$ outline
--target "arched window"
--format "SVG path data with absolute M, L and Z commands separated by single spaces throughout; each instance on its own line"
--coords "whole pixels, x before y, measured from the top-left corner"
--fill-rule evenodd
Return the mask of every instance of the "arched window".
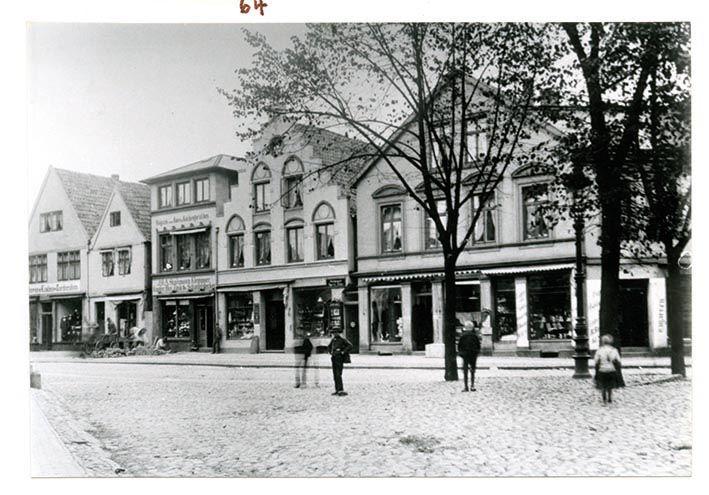
M 253 200 L 254 208 L 256 212 L 268 211 L 270 208 L 270 190 L 271 172 L 268 166 L 261 162 L 254 170 L 252 174 L 253 194 Z
M 230 268 L 239 268 L 244 266 L 244 236 L 245 226 L 242 218 L 238 215 L 234 215 L 229 222 L 226 230 L 228 238 L 229 262 Z
M 286 160 L 283 168 L 282 177 L 282 206 L 287 209 L 292 208 L 299 208 L 303 206 L 302 199 L 303 166 L 301 161 L 297 157 L 293 156 Z
M 294 219 L 287 222 L 285 226 L 286 231 L 287 253 L 287 262 L 290 263 L 300 262 L 304 261 L 303 239 L 304 237 L 304 222 L 300 219 Z
M 315 210 L 312 217 L 315 229 L 316 247 L 316 256 L 318 260 L 331 259 L 335 258 L 334 235 L 334 226 L 335 216 L 334 211 L 328 203 L 323 202 L 318 205 Z
M 255 259 L 257 265 L 270 265 L 271 261 L 271 225 L 266 223 L 256 224 L 254 228 L 254 241 Z

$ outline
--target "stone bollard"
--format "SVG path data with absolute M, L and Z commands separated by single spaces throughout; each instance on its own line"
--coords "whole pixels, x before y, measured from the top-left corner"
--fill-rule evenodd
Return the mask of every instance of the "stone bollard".
M 41 389 L 41 374 L 37 372 L 35 372 L 31 367 L 30 372 L 30 387 L 33 388 L 37 389 Z

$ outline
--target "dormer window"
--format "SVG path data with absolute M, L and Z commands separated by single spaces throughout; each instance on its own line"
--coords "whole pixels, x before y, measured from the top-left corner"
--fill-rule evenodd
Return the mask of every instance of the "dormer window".
M 63 228 L 63 215 L 61 210 L 57 210 L 59 211 L 54 211 L 40 214 L 40 232 L 44 233 L 45 232 L 61 231 Z
M 120 226 L 121 224 L 121 212 L 119 211 L 113 211 L 115 212 L 110 212 L 110 226 L 113 227 Z

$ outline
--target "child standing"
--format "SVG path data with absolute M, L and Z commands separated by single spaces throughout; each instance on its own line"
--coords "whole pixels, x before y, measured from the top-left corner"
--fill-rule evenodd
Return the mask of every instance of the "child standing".
M 603 403 L 612 402 L 612 390 L 624 386 L 621 369 L 621 361 L 619 352 L 613 345 L 613 339 L 611 335 L 606 334 L 601 337 L 601 346 L 597 351 L 594 358 L 596 374 L 595 379 L 596 387 L 602 391 Z

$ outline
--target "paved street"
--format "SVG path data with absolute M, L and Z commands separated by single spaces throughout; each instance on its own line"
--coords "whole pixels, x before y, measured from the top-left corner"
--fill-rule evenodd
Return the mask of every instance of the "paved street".
M 677 381 L 661 370 L 629 370 L 625 378 L 629 386 L 617 393 L 615 403 L 605 407 L 589 381 L 572 380 L 567 370 L 481 370 L 475 393 L 461 394 L 462 383 L 444 383 L 441 371 L 420 369 L 346 369 L 344 377 L 348 397 L 333 397 L 330 371 L 319 369 L 320 388 L 313 387 L 314 376 L 306 389 L 293 389 L 293 369 L 278 369 L 97 363 L 85 362 L 35 363 L 42 376 L 41 404 L 59 435 L 89 474 L 102 476 L 200 476 L 432 476 L 691 475 L 691 380 Z

